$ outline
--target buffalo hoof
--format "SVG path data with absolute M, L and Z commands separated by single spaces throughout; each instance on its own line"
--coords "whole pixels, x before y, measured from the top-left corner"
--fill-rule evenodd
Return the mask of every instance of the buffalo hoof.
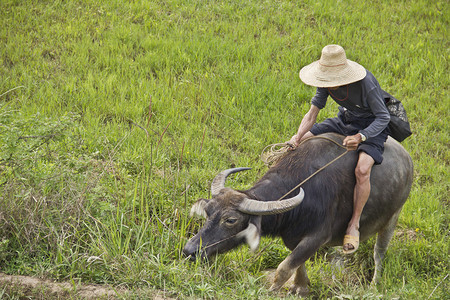
M 309 288 L 307 287 L 295 285 L 292 285 L 289 290 L 289 294 L 297 296 L 305 297 L 308 296 L 309 292 Z

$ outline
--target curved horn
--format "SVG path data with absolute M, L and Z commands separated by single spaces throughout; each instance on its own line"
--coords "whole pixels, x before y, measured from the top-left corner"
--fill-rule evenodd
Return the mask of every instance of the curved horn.
M 297 196 L 279 201 L 267 201 L 269 202 L 255 200 L 246 198 L 241 203 L 237 209 L 242 212 L 253 215 L 271 215 L 276 214 L 283 213 L 290 210 L 299 205 L 302 201 L 304 197 L 304 192 L 302 188 L 300 188 L 300 192 Z
M 231 174 L 242 171 L 252 169 L 250 168 L 232 168 L 223 171 L 218 174 L 213 180 L 211 186 L 211 193 L 212 197 L 213 197 L 219 194 L 220 190 L 224 188 L 225 186 L 225 182 L 227 177 Z

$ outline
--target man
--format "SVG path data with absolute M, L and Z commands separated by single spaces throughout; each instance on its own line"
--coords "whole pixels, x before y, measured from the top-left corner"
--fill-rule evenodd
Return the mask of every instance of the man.
M 389 133 L 388 125 L 390 117 L 382 96 L 382 91 L 376 78 L 362 66 L 357 63 L 347 59 L 344 49 L 338 45 L 328 45 L 323 48 L 320 60 L 314 62 L 300 69 L 300 78 L 304 83 L 318 88 L 311 102 L 311 108 L 303 118 L 297 132 L 288 143 L 295 148 L 303 139 L 326 132 L 336 132 L 346 136 L 342 144 L 350 150 L 356 150 L 360 153 L 355 171 L 356 179 L 353 200 L 353 214 L 347 228 L 343 243 L 344 254 L 354 253 L 359 248 L 359 224 L 361 215 L 370 193 L 370 175 L 373 164 L 381 164 L 383 158 L 384 144 Z M 320 110 L 325 106 L 328 96 L 340 105 L 338 116 L 316 124 L 317 117 Z

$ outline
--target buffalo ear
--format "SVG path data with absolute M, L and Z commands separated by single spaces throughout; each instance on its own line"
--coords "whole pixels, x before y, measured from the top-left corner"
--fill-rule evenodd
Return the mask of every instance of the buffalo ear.
M 240 238 L 245 238 L 246 241 L 249 246 L 251 251 L 255 253 L 258 248 L 260 243 L 261 233 L 261 216 L 255 216 L 250 219 L 248 227 L 244 230 L 239 233 L 238 236 Z
M 206 206 L 209 201 L 209 199 L 199 199 L 198 201 L 194 203 L 190 211 L 190 215 L 191 217 L 196 216 L 204 218 L 207 218 L 207 215 L 205 209 Z
M 253 216 L 250 220 L 250 224 L 251 224 L 255 225 L 256 233 L 255 231 L 256 238 L 254 239 L 252 243 L 249 243 L 251 251 L 254 252 L 258 249 L 260 241 L 261 235 L 261 221 L 262 217 L 260 216 Z

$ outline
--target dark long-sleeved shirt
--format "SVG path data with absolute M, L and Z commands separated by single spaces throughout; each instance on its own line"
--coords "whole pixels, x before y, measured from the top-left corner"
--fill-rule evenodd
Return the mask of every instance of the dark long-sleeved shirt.
M 368 138 L 376 136 L 382 132 L 387 126 L 390 120 L 390 114 L 386 107 L 380 86 L 374 75 L 367 70 L 367 75 L 361 80 L 344 86 L 340 86 L 338 89 L 318 88 L 314 97 L 312 98 L 311 103 L 320 109 L 324 108 L 329 95 L 339 105 L 347 110 L 346 114 L 352 119 L 373 119 L 369 126 L 359 131 Z

